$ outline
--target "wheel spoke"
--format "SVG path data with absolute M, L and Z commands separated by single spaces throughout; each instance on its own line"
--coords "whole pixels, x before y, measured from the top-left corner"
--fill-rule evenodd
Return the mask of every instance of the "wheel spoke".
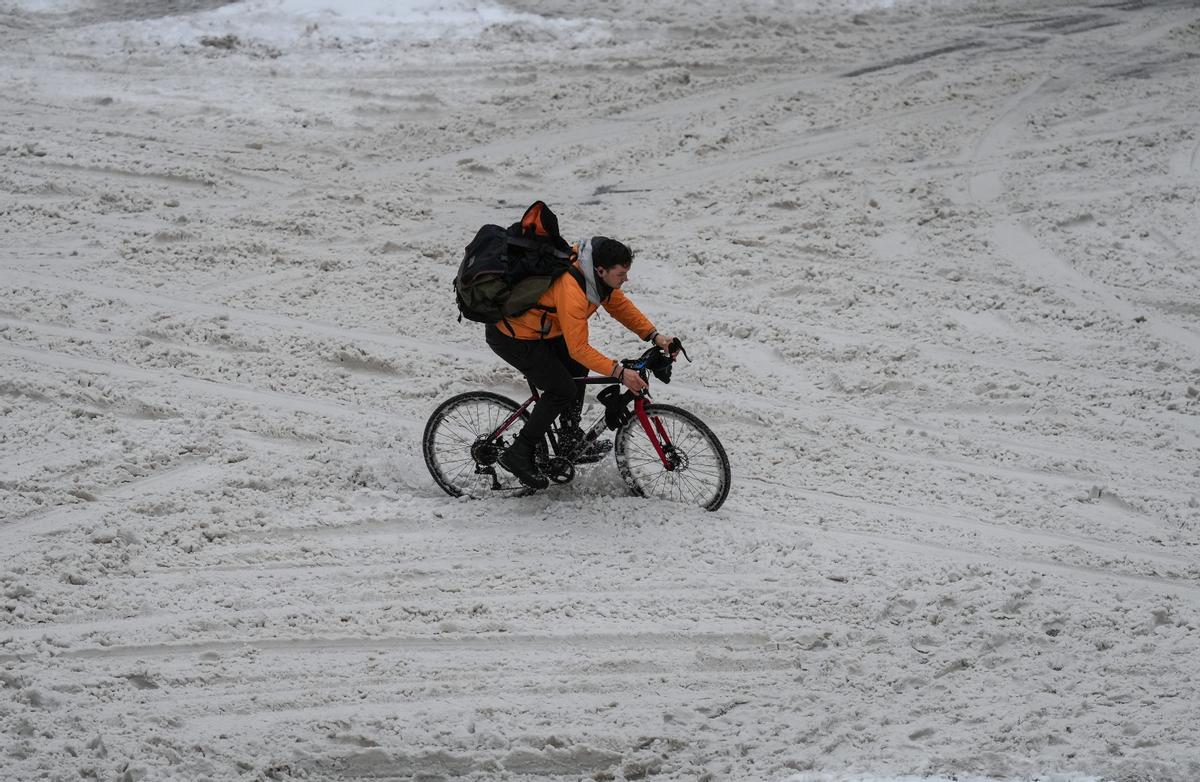
M 461 494 L 477 498 L 520 495 L 526 492 L 525 487 L 508 482 L 504 475 L 497 475 L 501 488 L 493 489 L 493 474 L 477 473 L 477 464 L 472 449 L 480 439 L 489 435 L 519 408 L 512 401 L 488 392 L 474 392 L 459 396 L 445 403 L 428 425 L 424 438 L 424 450 L 428 467 L 441 487 L 451 494 Z
M 456 471 L 452 480 L 456 483 L 458 483 L 459 479 L 465 474 L 469 466 L 470 465 L 464 465 Z
M 693 499 L 698 500 L 705 500 L 711 492 L 706 486 L 704 482 L 699 480 L 693 476 L 681 472 L 678 475 L 678 479 L 681 489 L 686 486 L 691 492 Z
M 668 470 L 642 427 L 635 425 L 627 426 L 618 433 L 618 463 L 626 480 L 642 495 L 683 502 L 707 508 L 717 507 L 723 502 L 728 488 L 728 467 L 722 448 L 705 426 L 689 414 L 676 408 L 654 405 L 650 415 L 661 424 L 673 451 L 669 457 L 679 465 L 673 470 Z

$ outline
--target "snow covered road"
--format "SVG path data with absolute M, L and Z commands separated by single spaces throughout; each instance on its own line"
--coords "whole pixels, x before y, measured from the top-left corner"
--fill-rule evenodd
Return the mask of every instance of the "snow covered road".
M 907 775 L 999 779 L 1195 780 L 1200 777 L 1200 139 L 1200 8 L 1194 3 L 823 3 L 521 0 L 501 6 L 312 2 L 0 0 L 0 779 L 843 780 Z M 450 280 L 477 225 L 510 222 L 539 197 L 555 208 L 568 235 L 611 234 L 635 247 L 630 297 L 694 356 L 655 397 L 694 411 L 720 435 L 734 465 L 731 496 L 717 513 L 630 497 L 610 460 L 541 495 L 486 504 L 445 497 L 424 469 L 419 440 L 427 415 L 450 394 L 481 388 L 520 397 L 522 381 L 485 347 L 479 327 L 456 322 Z M 617 356 L 642 349 L 602 314 L 592 324 L 593 343 Z

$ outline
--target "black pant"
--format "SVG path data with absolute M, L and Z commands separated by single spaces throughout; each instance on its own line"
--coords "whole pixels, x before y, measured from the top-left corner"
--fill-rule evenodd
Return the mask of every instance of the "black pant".
M 562 336 L 548 339 L 522 340 L 507 335 L 494 325 L 488 324 L 485 333 L 487 343 L 496 354 L 525 375 L 528 380 L 542 392 L 518 438 L 534 447 L 547 432 L 556 417 L 563 416 L 564 420 L 577 425 L 582 406 L 585 386 L 574 382 L 573 378 L 587 376 L 587 368 L 572 359 Z

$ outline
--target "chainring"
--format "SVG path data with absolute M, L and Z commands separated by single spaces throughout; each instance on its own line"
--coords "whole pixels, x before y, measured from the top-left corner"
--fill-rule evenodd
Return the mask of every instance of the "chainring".
M 558 456 L 547 459 L 543 467 L 543 471 L 547 478 L 557 484 L 563 484 L 570 483 L 575 476 L 575 467 L 568 459 Z

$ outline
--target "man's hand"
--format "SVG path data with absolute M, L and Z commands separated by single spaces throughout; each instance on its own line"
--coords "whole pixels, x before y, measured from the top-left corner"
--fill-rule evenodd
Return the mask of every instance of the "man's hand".
M 622 368 L 618 377 L 623 385 L 635 394 L 640 394 L 647 390 L 648 385 L 636 371 L 626 368 Z
M 675 337 L 659 333 L 654 338 L 654 344 L 669 355 L 674 360 L 679 351 L 672 353 L 670 351 L 670 346 L 675 341 Z

